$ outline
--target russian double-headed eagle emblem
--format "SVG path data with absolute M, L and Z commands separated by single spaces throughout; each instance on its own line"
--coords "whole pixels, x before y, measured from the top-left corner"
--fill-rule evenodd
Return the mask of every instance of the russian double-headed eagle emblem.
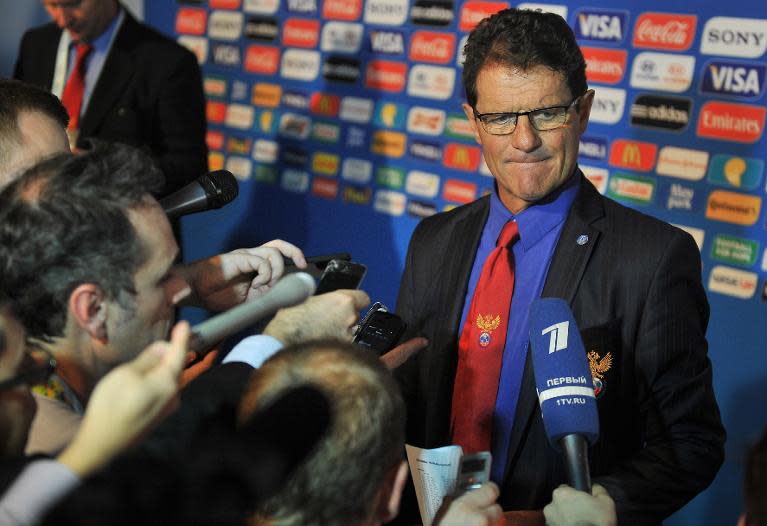
M 592 376 L 594 388 L 595 396 L 598 397 L 604 392 L 604 387 L 605 387 L 603 379 L 605 373 L 609 371 L 612 365 L 612 356 L 609 351 L 605 356 L 600 358 L 599 354 L 595 351 L 591 350 L 587 355 Z
M 493 316 L 492 314 L 483 316 L 479 313 L 475 324 L 479 330 L 482 331 L 479 338 L 479 342 L 482 347 L 486 347 L 490 344 L 492 331 L 496 330 L 499 326 L 501 322 L 500 315 Z

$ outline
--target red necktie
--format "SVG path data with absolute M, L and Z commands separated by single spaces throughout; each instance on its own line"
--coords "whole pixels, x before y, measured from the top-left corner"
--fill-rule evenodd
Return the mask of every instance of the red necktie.
M 514 261 L 510 246 L 518 237 L 518 227 L 516 221 L 508 221 L 502 230 L 494 250 L 488 255 L 479 278 L 463 328 L 458 345 L 458 362 L 452 400 L 452 442 L 461 446 L 465 455 L 491 449 L 492 423 L 506 338 L 511 301 L 514 287 Z
M 64 88 L 61 100 L 67 111 L 70 117 L 68 128 L 73 130 L 78 128 L 83 96 L 85 85 L 85 60 L 93 48 L 90 44 L 80 43 L 75 45 L 76 52 L 75 63 L 73 68 Z

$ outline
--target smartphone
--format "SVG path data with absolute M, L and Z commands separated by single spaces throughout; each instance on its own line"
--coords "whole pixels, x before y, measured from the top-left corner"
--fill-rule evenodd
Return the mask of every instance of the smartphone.
M 492 456 L 490 452 L 486 451 L 472 454 L 463 455 L 460 462 L 454 493 L 455 496 L 480 488 L 482 484 L 489 480 L 490 472 L 492 461 Z
M 285 272 L 286 274 L 299 271 L 308 273 L 316 279 L 319 279 L 324 271 L 328 263 L 332 260 L 336 260 L 351 261 L 351 254 L 343 252 L 326 255 L 322 255 L 306 257 L 307 265 L 307 269 L 301 269 L 295 266 L 292 260 L 288 258 L 285 258 Z
M 357 289 L 361 283 L 367 269 L 365 265 L 348 261 L 333 259 L 328 262 L 320 278 L 315 294 L 320 294 L 340 289 Z
M 404 332 L 407 324 L 397 315 L 387 311 L 386 307 L 380 303 L 376 302 L 363 319 L 358 327 L 353 340 L 356 344 L 370 349 L 380 356 L 393 348 L 397 343 Z

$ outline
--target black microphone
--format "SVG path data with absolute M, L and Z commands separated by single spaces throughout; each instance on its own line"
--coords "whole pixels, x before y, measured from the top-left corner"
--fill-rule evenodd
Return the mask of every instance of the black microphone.
M 174 219 L 184 215 L 220 208 L 234 200 L 238 194 L 238 183 L 232 173 L 226 170 L 218 170 L 203 175 L 174 193 L 160 200 L 160 204 L 166 213 L 169 219 Z
M 302 302 L 314 293 L 316 282 L 307 272 L 297 272 L 283 277 L 267 292 L 262 296 L 254 300 L 237 306 L 192 327 L 192 337 L 189 345 L 189 349 L 201 354 L 210 349 L 223 339 L 233 335 L 258 321 L 282 308 L 292 306 Z
M 596 441 L 599 435 L 599 421 L 592 377 L 588 364 L 584 346 L 574 317 L 567 303 L 559 298 L 542 298 L 534 301 L 530 309 L 530 341 L 536 384 L 545 430 L 550 442 L 555 449 L 562 450 L 568 484 L 578 490 L 591 494 L 591 483 L 588 459 L 588 446 Z

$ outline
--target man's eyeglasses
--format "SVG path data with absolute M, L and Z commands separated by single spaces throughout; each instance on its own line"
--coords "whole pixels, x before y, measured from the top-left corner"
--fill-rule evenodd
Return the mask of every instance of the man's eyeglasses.
M 472 107 L 475 118 L 479 121 L 486 132 L 495 135 L 505 135 L 513 133 L 515 129 L 520 116 L 526 115 L 534 129 L 538 131 L 550 131 L 564 126 L 567 121 L 569 111 L 587 92 L 573 99 L 569 104 L 536 109 L 525 112 L 515 112 L 479 113 Z
M 21 385 L 25 384 L 30 387 L 39 384 L 45 383 L 54 371 L 57 364 L 55 358 L 46 352 L 47 357 L 47 361 L 42 364 L 36 363 L 32 357 L 28 355 L 25 356 L 21 366 L 21 371 L 14 376 L 0 382 L 0 391 L 5 390 L 9 390 Z

